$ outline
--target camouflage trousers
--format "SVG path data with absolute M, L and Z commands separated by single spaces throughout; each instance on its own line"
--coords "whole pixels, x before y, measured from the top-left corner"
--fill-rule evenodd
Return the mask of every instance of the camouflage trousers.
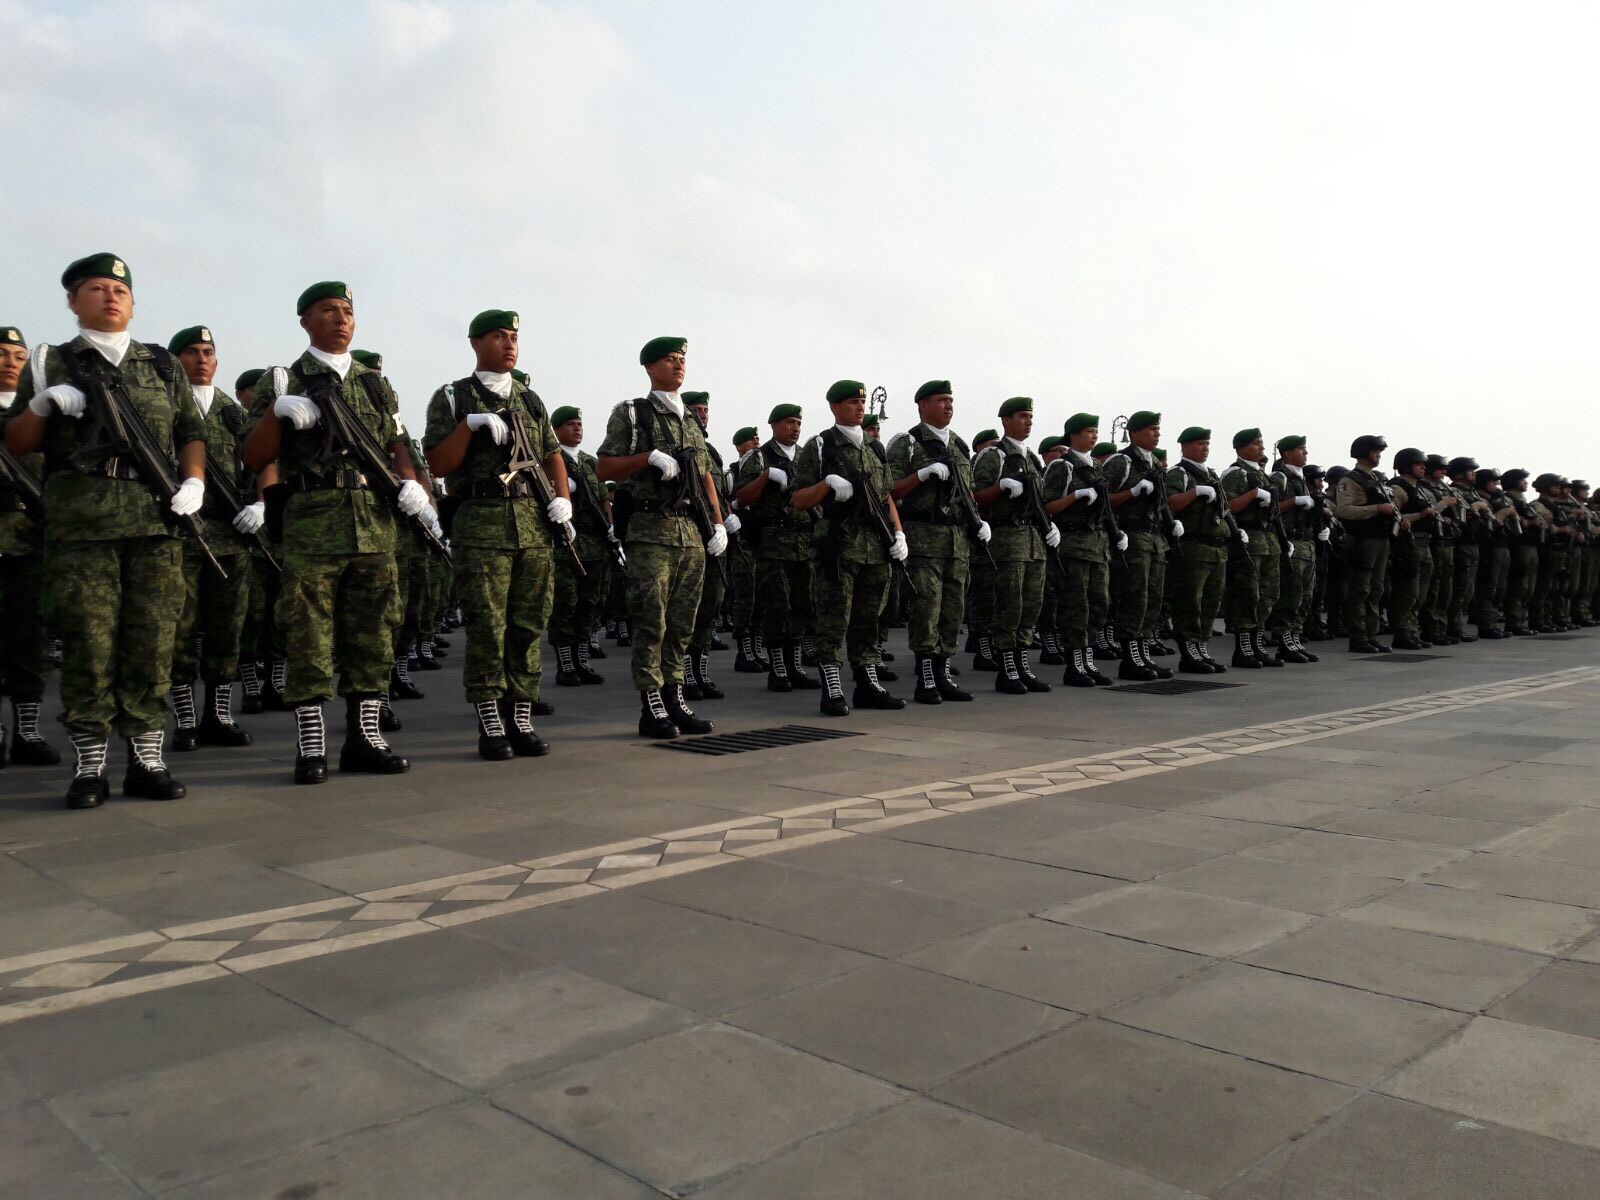
M 1042 636 L 1046 634 L 1054 634 L 1058 632 L 1058 599 L 1055 583 L 1057 572 L 1047 565 L 1039 615 L 1036 621 L 1036 626 Z
M 1447 623 L 1447 627 L 1462 631 L 1470 619 L 1477 582 L 1482 547 L 1478 544 L 1459 543 L 1455 548 L 1454 567 L 1454 580 Z
M 814 564 L 810 561 L 795 561 L 761 558 L 756 560 L 754 572 L 755 602 L 759 625 L 768 644 L 779 645 L 799 641 L 815 623 L 814 582 Z
M 722 608 L 727 588 L 726 578 L 727 558 L 725 553 L 720 561 L 707 555 L 700 599 L 688 647 L 695 654 L 710 650 L 715 621 Z
M 1043 558 L 1035 560 L 1007 560 L 998 562 L 994 569 L 994 614 L 991 626 L 993 643 L 996 649 L 1016 649 L 1032 645 L 1032 632 L 1042 604 L 1047 561 Z
M 580 577 L 570 555 L 561 549 L 559 554 L 552 551 L 554 578 L 554 606 L 549 616 L 548 625 L 551 644 L 555 646 L 575 646 L 586 641 L 602 624 L 604 607 L 612 586 L 613 562 L 608 556 L 583 561 L 584 574 Z
M 1481 629 L 1486 628 L 1503 629 L 1503 621 L 1512 550 L 1506 543 L 1497 541 L 1482 547 L 1479 559 L 1478 575 L 1472 606 L 1472 622 Z
M 192 683 L 198 674 L 206 683 L 231 683 L 238 673 L 241 639 L 247 612 L 251 582 L 250 555 L 246 552 L 216 555 L 228 577 L 222 579 L 193 544 L 185 541 L 182 565 L 184 596 L 177 626 L 171 679 L 178 683 Z M 197 639 L 203 643 L 203 650 L 197 653 Z
M 1457 547 L 1454 542 L 1439 541 L 1431 546 L 1431 570 L 1427 590 L 1419 605 L 1419 621 L 1430 640 L 1437 640 L 1433 635 L 1443 636 L 1450 623 L 1455 579 L 1455 562 Z
M 47 586 L 51 595 L 54 630 L 63 641 L 61 692 L 65 723 L 70 732 L 100 737 L 130 737 L 164 728 L 176 629 L 183 593 L 180 540 L 155 536 L 114 542 L 54 542 L 49 548 Z
M 1348 635 L 1353 640 L 1373 640 L 1378 637 L 1381 625 L 1380 614 L 1391 544 L 1388 538 L 1350 538 L 1346 546 L 1343 564 L 1344 598 L 1344 621 Z
M 1288 561 L 1280 564 L 1278 599 L 1268 619 L 1267 628 L 1274 631 L 1292 630 L 1298 632 L 1304 628 L 1309 615 L 1317 565 L 1315 541 L 1309 537 L 1294 542 L 1294 550 Z
M 969 580 L 969 559 L 965 557 L 937 557 L 912 555 L 906 563 L 916 594 L 907 590 L 903 593 L 907 608 L 909 646 L 913 654 L 919 656 L 949 656 L 957 651 Z
M 1106 624 L 1109 610 L 1109 564 L 1103 560 L 1062 555 L 1049 561 L 1049 569 L 1054 573 L 1057 602 L 1057 630 L 1064 645 L 1070 650 L 1091 645 L 1095 632 Z
M 334 695 L 334 654 L 339 664 L 338 695 L 379 694 L 387 688 L 401 603 L 394 555 L 386 554 L 327 555 L 285 550 L 280 559 L 283 568 L 274 616 L 282 637 L 287 660 L 285 702 L 292 706 L 321 703 Z
M 1118 640 L 1147 640 L 1153 636 L 1162 603 L 1161 574 L 1164 563 L 1159 550 L 1162 535 L 1148 531 L 1130 531 L 1128 548 L 1119 556 L 1113 555 L 1109 570 L 1111 609 Z
M 815 654 L 820 665 L 841 665 L 847 652 L 850 665 L 859 666 L 879 663 L 878 621 L 888 588 L 889 566 L 887 562 L 875 563 L 840 563 L 835 566 L 818 565 L 816 575 L 816 623 Z
M 1593 620 L 1596 616 L 1596 593 L 1600 586 L 1600 545 L 1586 545 L 1580 553 L 1583 567 L 1574 606 L 1574 614 L 1584 620 Z
M 1572 547 L 1547 545 L 1540 555 L 1538 573 L 1530 605 L 1535 627 L 1564 623 L 1570 582 L 1570 563 Z
M 1509 554 L 1508 577 L 1504 608 L 1507 621 L 1511 626 L 1528 627 L 1532 616 L 1530 607 L 1540 570 L 1539 548 L 1534 545 L 1512 545 Z
M 631 669 L 634 687 L 641 691 L 683 682 L 683 661 L 698 610 L 705 569 L 705 548 L 698 542 L 682 547 L 630 540 L 626 547 L 626 593 L 632 643 Z
M 758 626 L 753 625 L 757 611 L 755 593 L 755 559 L 741 543 L 727 556 L 730 576 L 730 614 L 733 628 L 740 633 L 753 632 Z
M 396 587 L 398 599 L 396 624 L 394 634 L 394 657 L 407 653 L 425 632 L 431 634 L 436 626 L 430 610 L 436 590 L 432 561 L 436 556 L 410 531 L 409 523 L 402 523 L 396 531 Z
M 1165 598 L 1175 637 L 1181 640 L 1192 640 L 1204 643 L 1211 637 L 1222 602 L 1229 565 L 1227 547 L 1187 539 L 1182 555 L 1169 562 L 1166 573 Z
M 44 562 L 40 554 L 0 556 L 0 693 L 9 694 L 15 702 L 36 702 L 42 700 L 50 667 L 49 656 L 51 635 L 46 625 L 43 607 Z
M 551 616 L 556 584 L 549 547 L 505 549 L 466 546 L 454 548 L 455 576 L 466 621 L 463 677 L 466 699 L 471 703 L 500 699 L 537 700 L 542 672 L 540 643 Z
M 278 574 L 258 555 L 250 555 L 250 579 L 247 591 L 246 615 L 240 641 L 240 658 L 249 661 L 262 661 L 284 657 L 281 640 L 277 633 L 273 616 L 278 590 Z M 274 557 L 278 557 L 281 548 L 274 547 Z
M 1421 620 L 1418 609 L 1425 599 L 1432 575 L 1432 554 L 1427 542 L 1402 533 L 1392 544 L 1389 557 L 1390 594 L 1389 609 L 1391 630 L 1397 635 L 1419 637 L 1421 630 Z
M 904 619 L 902 608 L 906 600 L 900 572 L 890 569 L 884 603 L 880 612 L 878 623 L 878 638 L 880 645 L 886 641 L 891 623 L 897 619 Z
M 981 635 L 989 634 L 993 628 L 995 595 L 994 591 L 995 569 L 981 556 L 971 561 L 968 594 L 968 621 L 971 629 Z
M 1264 544 L 1270 548 L 1268 554 L 1257 553 L 1236 543 L 1230 546 L 1225 588 L 1227 622 L 1232 632 L 1255 632 L 1263 630 L 1277 602 L 1281 588 L 1280 556 L 1277 547 L 1277 539 L 1273 535 Z

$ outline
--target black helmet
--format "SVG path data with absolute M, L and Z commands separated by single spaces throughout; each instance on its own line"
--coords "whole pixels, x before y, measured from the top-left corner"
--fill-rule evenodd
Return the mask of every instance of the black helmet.
M 1580 479 L 1574 479 L 1570 481 L 1570 486 L 1573 492 L 1584 490 L 1590 490 L 1590 486 L 1586 480 Z
M 1450 460 L 1446 467 L 1452 478 L 1478 470 L 1479 466 L 1476 460 L 1469 456 L 1459 456 Z
M 1350 468 L 1340 465 L 1336 465 L 1329 468 L 1326 473 L 1326 482 L 1330 484 L 1335 484 L 1346 475 L 1350 473 Z
M 1394 459 L 1394 467 L 1396 471 L 1404 471 L 1415 465 L 1426 462 L 1426 455 L 1420 449 L 1413 447 L 1405 447 L 1396 452 Z
M 1501 479 L 1500 473 L 1491 468 L 1480 468 L 1475 470 L 1473 477 L 1475 486 L 1481 488 L 1490 483 Z
M 1534 479 L 1533 486 L 1536 491 L 1543 492 L 1551 490 L 1560 485 L 1563 479 L 1554 472 L 1544 472 Z
M 1359 459 L 1375 452 L 1381 452 L 1387 448 L 1388 444 L 1381 435 L 1361 435 L 1354 440 L 1350 449 L 1350 458 Z
M 1425 460 L 1428 471 L 1431 473 L 1437 470 L 1448 470 L 1447 460 L 1442 455 L 1436 454 L 1427 454 Z
M 1326 473 L 1321 467 L 1315 464 L 1308 464 L 1302 469 L 1302 473 L 1305 479 L 1310 480 L 1324 478 Z
M 1525 469 L 1513 468 L 1502 473 L 1501 480 L 1504 485 L 1511 486 L 1526 481 L 1531 473 Z

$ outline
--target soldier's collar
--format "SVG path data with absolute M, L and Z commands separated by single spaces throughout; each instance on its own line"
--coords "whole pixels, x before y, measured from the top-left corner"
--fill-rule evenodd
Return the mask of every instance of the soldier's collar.
M 864 447 L 864 429 L 860 426 L 848 427 L 837 424 L 833 428 L 858 449 Z
M 1026 443 L 1013 438 L 1008 435 L 1003 438 L 1004 442 L 1015 448 L 1016 452 L 1026 454 L 1028 449 Z
M 1185 456 L 1181 458 L 1181 462 L 1195 467 L 1203 471 L 1208 469 L 1206 464 L 1190 459 Z
M 942 428 L 935 427 L 927 422 L 922 422 L 923 427 L 940 440 L 943 444 L 948 445 L 951 434 L 951 429 L 948 425 Z
M 513 391 L 514 380 L 509 372 L 497 372 L 475 371 L 474 376 L 489 392 L 502 399 L 510 399 Z
M 104 332 L 80 327 L 80 335 L 85 342 L 101 354 L 111 366 L 118 366 L 127 357 L 133 345 L 131 334 L 126 330 L 119 332 Z
M 777 450 L 781 454 L 790 461 L 793 461 L 798 449 L 798 443 L 791 445 L 786 445 L 779 441 L 775 440 L 771 443 Z
M 684 416 L 685 409 L 679 393 L 659 390 L 652 390 L 650 397 L 664 405 L 680 419 Z
M 1070 455 L 1073 461 L 1080 465 L 1094 466 L 1094 462 L 1091 454 L 1078 451 L 1068 446 L 1067 454 Z
M 191 390 L 197 405 L 203 415 L 208 415 L 215 398 L 216 389 L 214 385 L 191 385 Z
M 1285 470 L 1297 477 L 1303 478 L 1303 469 L 1287 462 L 1281 464 Z
M 332 371 L 342 380 L 349 374 L 353 361 L 353 356 L 347 351 L 340 354 L 331 354 L 321 350 L 313 345 L 308 345 L 306 353 L 311 359 Z

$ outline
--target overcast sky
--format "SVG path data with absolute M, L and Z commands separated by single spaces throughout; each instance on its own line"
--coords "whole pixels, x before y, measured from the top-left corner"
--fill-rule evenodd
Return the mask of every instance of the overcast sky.
M 216 332 L 223 381 L 302 350 L 293 299 L 312 280 L 343 278 L 355 292 L 359 346 L 382 351 L 409 422 L 418 425 L 432 389 L 471 370 L 466 322 L 487 306 L 521 312 L 523 363 L 547 403 L 582 406 L 592 449 L 611 405 L 641 391 L 638 346 L 657 333 L 689 337 L 689 386 L 711 391 L 717 444 L 782 400 L 803 404 L 808 429 L 828 422 L 824 390 L 840 376 L 888 387 L 890 426 L 907 427 L 920 381 L 950 377 L 964 435 L 990 424 L 1006 396 L 1035 396 L 1036 437 L 1057 431 L 1070 413 L 1161 409 L 1169 445 L 1182 425 L 1209 424 L 1225 449 L 1239 426 L 1310 435 L 1313 462 L 1338 462 L 1361 431 L 1498 466 L 1599 473 L 1600 156 L 1595 155 L 1600 7 L 1584 3 L 1128 3 L 646 3 L 169 0 L 102 4 L 0 0 L 0 118 L 9 160 L 0 188 L 0 319 L 45 342 L 72 334 L 57 279 L 67 260 L 103 248 L 124 255 L 136 277 L 135 336 L 164 342 L 177 327 L 206 322 Z

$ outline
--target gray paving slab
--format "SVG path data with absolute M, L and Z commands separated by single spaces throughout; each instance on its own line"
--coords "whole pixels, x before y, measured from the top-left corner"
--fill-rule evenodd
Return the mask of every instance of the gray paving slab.
M 979 1068 L 937 1089 L 936 1097 L 1179 1187 L 1205 1192 L 1219 1186 L 1289 1138 L 1299 1135 L 1349 1100 L 1351 1092 L 1338 1085 L 1091 1018 Z
M 1426 882 L 1455 888 L 1600 910 L 1600 873 L 1572 864 L 1500 854 L 1478 853 L 1448 865 L 1429 875 Z
M 1313 918 L 1304 913 L 1155 886 L 1135 884 L 1047 910 L 1039 915 L 1050 920 L 1201 954 L 1228 957 L 1267 944 L 1309 924 Z
M 1274 842 L 1288 835 L 1288 831 L 1279 826 L 1257 822 L 1226 819 L 1187 811 L 1167 811 L 1155 813 L 1119 824 L 1113 832 L 1119 836 L 1138 838 L 1184 846 L 1206 848 L 1218 851 L 1234 851 Z
M 141 932 L 148 927 L 73 894 L 59 884 L 64 892 L 51 895 L 52 903 L 0 906 L 0 956 L 10 957 L 53 948 Z
M 355 893 L 385 888 L 420 880 L 471 872 L 511 861 L 501 857 L 486 857 L 459 853 L 436 846 L 417 844 L 354 855 L 303 862 L 284 870 L 340 892 Z
M 700 1193 L 707 1200 L 954 1200 L 1035 1200 L 1042 1196 L 1063 1196 L 1078 1200 L 1181 1200 L 1190 1194 L 1113 1165 L 949 1108 L 914 1099 L 855 1125 L 819 1137 Z
M 1159 875 L 1217 857 L 1223 850 L 1122 836 L 1113 828 L 1081 830 L 1009 848 L 1005 853 L 1016 858 L 1133 881 L 1146 881 Z
M 457 1087 L 404 1063 L 387 1052 L 330 1029 L 232 1050 L 117 1082 L 74 1092 L 50 1101 L 51 1109 L 93 1148 L 147 1190 L 165 1190 L 273 1155 L 307 1146 L 348 1131 L 397 1119 L 460 1097 Z
M 726 1016 L 730 1024 L 904 1086 L 922 1091 L 957 1072 L 1052 1031 L 1075 1019 L 1072 1013 L 949 977 L 893 963 L 882 963 L 763 1001 Z
M 1158 881 L 1161 886 L 1320 915 L 1329 914 L 1380 895 L 1401 885 L 1398 879 L 1351 873 L 1334 869 L 1233 854 L 1160 876 Z
M 716 919 L 685 907 L 653 901 L 640 895 L 640 888 L 598 896 L 591 896 L 481 920 L 458 928 L 461 937 L 511 949 L 539 966 L 569 963 L 611 949 L 713 926 Z M 719 868 L 713 875 L 738 868 Z
M 1400 810 L 1526 826 L 1539 824 L 1570 809 L 1574 805 L 1571 800 L 1542 798 L 1526 782 L 1515 779 L 1497 778 L 1502 773 L 1494 772 L 1480 778 L 1494 781 L 1492 785 L 1485 784 L 1481 790 L 1468 790 L 1468 785 L 1477 781 L 1455 784 L 1444 790 L 1431 790 L 1397 800 L 1395 807 Z
M 1317 828 L 1354 810 L 1353 805 L 1310 800 L 1292 796 L 1240 792 L 1197 803 L 1187 810 L 1191 814 L 1277 825 L 1290 828 Z
M 885 832 L 886 837 L 974 852 L 997 854 L 1028 843 L 1068 833 L 1102 827 L 1147 815 L 1146 810 L 1111 801 L 1108 788 L 1094 788 L 1095 800 L 1069 794 L 1016 802 L 998 810 L 978 811 L 904 826 Z
M 146 1194 L 127 1180 L 120 1171 L 102 1160 L 43 1104 L 33 1104 L 6 1113 L 0 1140 L 0 1195 L 26 1200 L 133 1200 Z
M 725 1026 L 709 1026 L 667 1036 L 533 1080 L 515 1083 L 495 1093 L 493 1101 L 594 1156 L 656 1186 L 678 1190 L 762 1160 L 817 1133 L 843 1125 L 897 1101 L 902 1092 L 857 1073 Z
M 244 865 L 230 872 L 170 883 L 163 886 L 124 891 L 99 899 L 102 905 L 134 922 L 140 928 L 148 929 L 302 904 L 335 897 L 340 894 L 313 882 L 274 869 Z
M 1369 875 L 1409 879 L 1434 870 L 1463 855 L 1464 851 L 1403 841 L 1314 830 L 1305 830 L 1263 846 L 1244 851 L 1247 856 Z
M 1600 1155 L 1593 1150 L 1479 1121 L 1463 1120 L 1459 1114 L 1367 1094 L 1295 1143 L 1278 1150 L 1237 1181 L 1215 1193 L 1219 1200 L 1438 1200 L 1592 1200 L 1600 1170 Z
M 1571 864 L 1590 869 L 1600 866 L 1600 833 L 1560 824 L 1554 820 L 1539 826 L 1520 829 L 1488 844 L 1484 849 L 1488 852 Z
M 1589 911 L 1566 906 L 1425 884 L 1410 884 L 1346 912 L 1351 920 L 1486 942 L 1547 954 L 1557 954 L 1596 933 L 1600 917 Z
M 1526 984 L 1488 1009 L 1488 1015 L 1592 1038 L 1600 1039 L 1600 965 L 1583 962 L 1559 961 L 1547 967 Z
M 1475 850 L 1518 827 L 1509 823 L 1440 816 L 1434 814 L 1400 809 L 1392 807 L 1355 811 L 1327 823 L 1322 827 L 1330 832 Z
M 1569 1142 L 1600 1149 L 1600 1042 L 1586 1037 L 1481 1016 L 1472 1021 L 1459 1036 L 1409 1066 L 1379 1088 L 1387 1094 Z

